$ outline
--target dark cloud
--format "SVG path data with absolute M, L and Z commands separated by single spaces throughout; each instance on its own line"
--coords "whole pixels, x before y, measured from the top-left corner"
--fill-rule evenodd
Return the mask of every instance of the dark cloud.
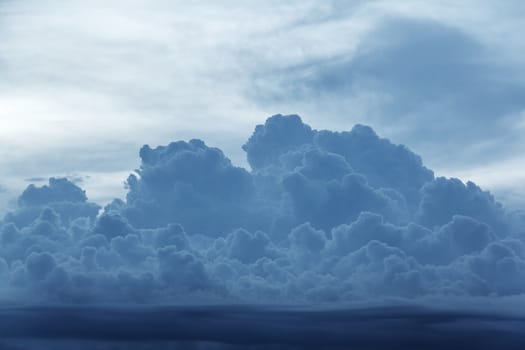
M 40 304 L 44 307 L 0 307 L 0 348 L 163 348 L 257 348 L 456 349 L 518 349 L 523 342 L 523 318 L 493 311 L 508 300 L 518 310 L 525 292 L 525 214 L 509 211 L 476 184 L 435 176 L 411 150 L 380 137 L 368 126 L 358 125 L 345 131 L 315 130 L 296 116 L 276 115 L 257 127 L 244 146 L 250 170 L 234 166 L 222 151 L 196 139 L 141 149 L 139 169 L 126 180 L 126 200 L 115 200 L 103 209 L 89 201 L 78 180 L 51 178 L 48 184 L 30 185 L 0 222 L 0 296 L 10 305 Z M 142 112 L 187 103 L 186 95 L 199 96 L 201 101 L 189 109 L 212 106 L 218 120 L 232 121 L 253 107 L 241 99 L 227 99 L 244 82 L 253 91 L 252 69 L 257 69 L 262 89 L 253 96 L 268 111 L 283 102 L 290 106 L 306 104 L 330 123 L 364 111 L 362 118 L 405 141 L 430 155 L 434 164 L 454 165 L 470 156 L 469 164 L 509 154 L 521 129 L 516 126 L 524 107 L 523 82 L 500 52 L 491 52 L 467 31 L 435 22 L 382 16 L 394 9 L 382 3 L 363 7 L 337 1 L 319 6 L 299 5 L 271 11 L 274 21 L 252 21 L 252 11 L 241 10 L 232 20 L 230 11 L 209 10 L 214 24 L 203 29 L 200 22 L 183 23 L 194 35 L 212 40 L 148 44 L 156 32 L 166 34 L 167 23 L 146 8 L 125 14 L 106 10 L 103 22 L 119 22 L 118 32 L 87 30 L 73 5 L 49 27 L 44 16 L 32 16 L 33 25 L 23 26 L 19 15 L 5 27 L 24 44 L 6 45 L 17 61 L 8 75 L 13 83 L 6 110 L 23 117 L 34 111 L 58 113 L 49 124 L 66 132 L 57 140 L 35 140 L 42 156 L 27 162 L 25 140 L 6 152 L 20 161 L 5 168 L 9 174 L 35 167 L 66 173 L 65 167 L 116 169 L 129 162 L 131 153 L 113 132 L 147 134 L 156 127 L 139 119 Z M 88 92 L 68 77 L 98 69 L 81 69 L 95 45 L 115 58 L 139 57 L 138 62 L 175 63 L 175 69 L 156 69 L 143 76 L 163 91 L 142 93 L 124 77 L 136 76 L 137 67 L 120 64 L 118 71 L 97 73 L 86 80 L 108 82 L 109 89 L 90 84 Z M 77 65 L 60 50 L 76 41 L 56 34 L 72 32 L 92 39 Z M 418 305 L 445 304 L 448 310 L 402 307 L 346 310 L 345 305 L 402 303 L 409 299 Z M 75 116 L 85 123 L 72 134 L 60 118 L 89 99 L 95 109 Z M 44 95 L 26 77 L 33 56 L 42 60 L 33 70 L 46 87 L 51 80 L 62 80 Z M 124 122 L 105 117 L 124 108 L 131 95 L 136 108 Z M 159 25 L 138 40 L 128 40 L 131 32 L 159 19 Z M 72 81 L 76 86 L 57 107 L 48 101 Z M 57 50 L 29 43 L 36 37 L 57 37 Z M 21 90 L 36 92 L 29 99 L 37 109 L 20 111 Z M 378 25 L 361 38 L 345 31 L 365 28 L 372 20 Z M 181 7 L 184 18 L 205 18 L 201 6 L 188 11 Z M 210 118 L 193 115 L 190 123 L 179 123 L 180 132 Z M 182 95 L 168 87 L 174 75 L 187 89 Z M 69 146 L 65 155 L 50 150 L 49 143 Z M 222 49 L 234 47 L 234 57 L 245 57 L 235 64 Z M 89 140 L 90 152 L 79 152 L 78 140 Z M 118 92 L 123 98 L 105 100 L 100 92 Z M 179 307 L 162 305 L 203 303 L 221 306 Z M 238 18 L 246 35 L 231 41 L 233 31 L 239 32 Z M 164 113 L 162 127 L 179 117 Z M 186 51 L 175 60 L 158 57 Z M 118 43 L 123 40 L 133 44 L 132 51 Z M 501 32 L 500 25 L 481 34 Z M 436 6 L 436 19 L 445 16 Z M 308 45 L 295 45 L 306 37 Z M 23 79 L 29 89 L 19 89 Z M 123 81 L 128 87 L 113 89 Z M 227 306 L 233 302 L 252 306 Z M 414 9 L 395 9 L 414 14 Z M 112 139 L 113 146 L 99 140 Z M 94 117 L 105 123 L 90 123 Z M 222 63 L 214 67 L 209 59 Z
M 59 202 L 63 201 L 72 202 L 85 202 L 87 199 L 85 192 L 73 183 L 64 178 L 49 178 L 49 185 L 45 185 L 41 187 L 37 187 L 33 185 L 29 185 L 19 197 L 18 201 L 21 206 L 36 206 L 48 204 L 52 202 Z
M 50 341 L 75 341 L 78 347 L 87 342 L 104 342 L 109 347 L 125 343 L 128 349 L 140 348 L 146 344 L 150 346 L 162 346 L 169 342 L 206 342 L 224 346 L 233 345 L 260 348 L 319 349 L 402 349 L 406 350 L 460 348 L 465 350 L 492 349 L 520 349 L 525 339 L 522 330 L 525 320 L 521 317 L 496 312 L 486 313 L 429 309 L 410 307 L 378 307 L 372 308 L 328 310 L 289 309 L 237 306 L 199 306 L 195 307 L 134 307 L 119 308 L 97 307 L 93 308 L 75 307 L 35 307 L 5 308 L 1 309 L 0 333 L 3 339 L 16 343 L 17 338 L 39 340 L 51 345 Z
M 505 212 L 501 204 L 497 202 L 494 198 L 488 191 L 484 191 L 472 182 L 463 183 L 458 179 L 448 179 L 441 177 L 429 182 L 421 189 L 422 196 L 417 216 L 418 221 L 429 227 L 444 225 L 452 219 L 452 216 L 457 214 L 470 216 L 482 222 L 489 224 L 500 233 L 506 232 Z
M 127 182 L 129 189 L 127 200 L 128 206 L 123 214 L 137 227 L 152 228 L 166 225 L 175 222 L 182 224 L 187 231 L 215 235 L 227 232 L 256 220 L 244 220 L 254 200 L 254 187 L 251 175 L 245 169 L 233 166 L 219 149 L 206 146 L 202 140 L 192 140 L 188 142 L 179 141 L 153 149 L 146 145 L 140 150 L 141 166 L 137 175 L 130 175 Z M 213 217 L 213 221 L 202 218 Z
M 316 142 L 324 151 L 343 155 L 355 171 L 365 175 L 372 186 L 382 188 L 391 188 L 403 194 L 410 203 L 417 202 L 419 196 L 418 192 L 422 185 L 433 179 L 433 172 L 423 166 L 421 158 L 402 145 L 395 145 L 386 139 L 379 138 L 369 126 L 355 125 L 350 132 L 340 132 L 320 131 L 316 137 Z
M 275 163 L 279 156 L 302 145 L 311 143 L 313 138 L 314 133 L 308 125 L 303 124 L 300 118 L 295 115 L 285 117 L 281 115 L 276 115 L 271 118 L 263 125 L 258 125 L 252 135 L 243 147 L 247 154 L 248 161 L 253 169 L 259 169 Z
M 354 126 L 350 132 L 334 132 L 327 130 L 313 130 L 309 127 L 304 125 L 297 116 L 285 117 L 281 115 L 275 115 L 267 120 L 264 125 L 257 126 L 252 136 L 244 146 L 248 158 L 258 158 L 258 153 L 273 155 L 254 167 L 255 172 L 266 170 L 273 173 L 280 171 L 294 171 L 314 180 L 341 180 L 344 175 L 356 172 L 365 176 L 368 183 L 375 188 L 390 188 L 402 193 L 410 203 L 418 203 L 419 197 L 419 190 L 422 185 L 433 179 L 433 172 L 423 166 L 421 158 L 402 145 L 394 145 L 389 140 L 378 137 L 370 127 L 359 125 Z M 288 135 L 303 135 L 299 137 L 292 137 Z
M 340 224 L 353 222 L 362 211 L 374 211 L 389 216 L 391 211 L 395 211 L 399 205 L 387 195 L 370 187 L 363 176 L 352 174 L 346 175 L 341 181 L 319 182 L 311 181 L 297 173 L 286 177 L 283 181 L 284 187 L 292 199 L 294 213 L 300 222 L 310 221 L 316 227 L 328 230 Z

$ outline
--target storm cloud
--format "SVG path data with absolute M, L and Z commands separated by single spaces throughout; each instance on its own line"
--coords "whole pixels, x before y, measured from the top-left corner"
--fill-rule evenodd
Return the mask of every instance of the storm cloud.
M 95 202 L 106 204 L 115 196 L 124 197 L 121 185 L 125 173 L 137 166 L 136 150 L 144 143 L 167 144 L 174 139 L 199 138 L 222 149 L 238 166 L 247 164 L 239 146 L 259 119 L 274 112 L 298 113 L 314 126 L 342 131 L 357 123 L 370 125 L 383 136 L 403 142 L 422 155 L 437 174 L 473 180 L 508 203 L 520 203 L 524 174 L 519 168 L 524 145 L 519 134 L 523 131 L 523 42 L 521 34 L 523 7 L 519 1 L 500 2 L 467 0 L 459 2 L 377 1 L 251 1 L 228 0 L 226 4 L 162 1 L 155 7 L 145 0 L 108 2 L 100 0 L 71 2 L 26 0 L 0 2 L 0 34 L 4 46 L 0 56 L 0 70 L 4 79 L 0 82 L 1 122 L 0 156 L 3 193 L 0 206 L 10 206 L 8 201 L 27 185 L 20 179 L 56 176 L 84 176 L 84 187 Z
M 298 304 L 325 303 L 336 305 L 350 301 L 383 300 L 390 298 L 410 299 L 479 297 L 494 300 L 508 296 L 519 296 L 525 292 L 525 229 L 523 212 L 507 210 L 488 192 L 471 182 L 435 176 L 418 155 L 377 135 L 369 126 L 356 125 L 349 131 L 339 132 L 312 129 L 296 115 L 275 115 L 257 127 L 244 146 L 251 170 L 234 166 L 224 153 L 200 140 L 180 141 L 157 147 L 143 146 L 140 151 L 141 166 L 127 178 L 127 200 L 116 199 L 103 208 L 91 203 L 79 185 L 62 178 L 50 178 L 48 186 L 29 185 L 19 198 L 17 209 L 4 215 L 0 229 L 1 249 L 2 297 L 24 302 L 80 304 L 123 303 L 225 302 Z
M 145 344 L 174 349 L 186 346 L 213 349 L 237 349 L 247 346 L 257 349 L 279 348 L 290 349 L 361 349 L 366 350 L 399 349 L 407 350 L 457 348 L 468 350 L 496 348 L 501 349 L 520 349 L 525 339 L 522 330 L 525 319 L 511 314 L 442 310 L 408 306 L 363 308 L 327 310 L 288 308 L 232 306 L 156 307 L 134 307 L 120 308 L 98 307 L 93 308 L 75 307 L 26 307 L 1 309 L 0 336 L 9 344 L 17 344 L 17 339 L 23 338 L 28 349 L 32 349 L 31 341 L 40 341 L 40 346 L 68 346 L 68 341 L 75 340 L 75 349 L 98 345 L 100 349 L 115 348 L 120 344 L 130 349 L 139 349 Z

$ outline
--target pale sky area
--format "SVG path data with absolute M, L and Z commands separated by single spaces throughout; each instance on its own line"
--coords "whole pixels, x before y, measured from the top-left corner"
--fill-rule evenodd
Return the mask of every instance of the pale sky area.
M 441 175 L 471 180 L 496 194 L 497 198 L 512 207 L 524 203 L 525 170 L 523 166 L 525 117 L 525 43 L 522 32 L 525 7 L 521 1 L 402 1 L 220 1 L 54 1 L 0 0 L 0 181 L 3 206 L 28 184 L 54 175 L 81 179 L 90 199 L 102 203 L 124 194 L 123 181 L 139 165 L 138 150 L 143 144 L 162 145 L 174 140 L 200 138 L 221 149 L 238 165 L 248 167 L 242 147 L 255 126 L 274 114 L 298 114 L 315 129 L 349 130 L 356 123 L 371 125 L 379 135 L 407 146 L 423 158 L 425 165 Z

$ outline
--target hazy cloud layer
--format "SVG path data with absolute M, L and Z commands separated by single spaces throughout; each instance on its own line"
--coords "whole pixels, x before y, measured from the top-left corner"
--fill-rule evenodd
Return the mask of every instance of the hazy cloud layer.
M 73 345 L 70 340 L 75 339 L 74 345 L 76 349 L 92 348 L 101 349 L 141 349 L 152 345 L 161 349 L 239 349 L 248 347 L 252 349 L 342 349 L 357 348 L 365 350 L 400 349 L 407 350 L 456 348 L 474 350 L 486 348 L 511 349 L 520 349 L 525 339 L 522 330 L 525 320 L 519 317 L 502 313 L 486 313 L 418 308 L 404 306 L 326 310 L 291 308 L 223 306 L 208 306 L 206 307 L 120 308 L 100 307 L 94 308 L 66 307 L 9 308 L 0 310 L 0 333 L 5 342 L 5 349 L 61 349 Z
M 396 131 L 397 135 L 424 152 L 436 165 L 452 167 L 452 163 L 469 157 L 471 166 L 478 162 L 492 161 L 494 157 L 507 157 L 509 149 L 519 146 L 521 130 L 509 126 L 521 124 L 521 114 L 525 106 L 523 102 L 525 82 L 519 79 L 518 67 L 506 65 L 498 61 L 498 53 L 492 52 L 474 37 L 458 28 L 438 22 L 408 18 L 386 19 L 365 36 L 353 54 L 345 55 L 321 62 L 313 62 L 285 72 L 276 72 L 274 81 L 268 84 L 278 84 L 282 87 L 276 90 L 274 95 L 265 96 L 265 90 L 261 91 L 264 103 L 274 99 L 282 101 L 284 106 L 292 100 L 308 100 L 323 104 L 349 104 L 340 108 L 340 118 L 347 118 L 348 113 L 355 115 L 351 107 L 351 99 L 370 99 L 363 116 L 354 116 L 359 120 L 364 120 Z M 322 115 L 321 107 L 317 112 Z
M 520 34 L 523 18 L 521 2 L 461 1 L 420 2 L 416 1 L 253 1 L 249 4 L 232 0 L 219 4 L 208 2 L 158 1 L 153 5 L 145 0 L 70 2 L 24 0 L 0 2 L 0 35 L 2 39 L 0 96 L 1 164 L 2 185 L 10 190 L 23 188 L 22 178 L 93 173 L 105 181 L 86 181 L 96 202 L 108 202 L 107 192 L 120 196 L 121 173 L 138 165 L 133 151 L 144 143 L 167 144 L 170 140 L 197 137 L 223 149 L 237 165 L 247 164 L 239 147 L 253 124 L 265 116 L 280 111 L 299 113 L 317 127 L 341 130 L 358 123 L 371 124 L 381 134 L 403 142 L 424 156 L 438 174 L 454 174 L 465 181 L 470 179 L 496 190 L 507 202 L 518 203 L 524 174 L 515 170 L 521 162 L 523 121 L 524 47 Z M 473 165 L 484 170 L 471 172 Z

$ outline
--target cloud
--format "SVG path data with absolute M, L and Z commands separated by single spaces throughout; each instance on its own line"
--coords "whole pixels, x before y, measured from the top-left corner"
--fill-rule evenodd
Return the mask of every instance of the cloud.
M 84 191 L 74 184 L 66 179 L 49 178 L 49 185 L 45 185 L 41 187 L 36 187 L 33 185 L 29 185 L 19 198 L 19 204 L 22 206 L 33 206 L 44 205 L 53 202 L 67 201 L 70 202 L 85 202 L 87 198 Z
M 418 156 L 405 147 L 380 137 L 369 127 L 358 125 L 346 132 L 313 129 L 296 116 L 275 115 L 257 127 L 244 147 L 254 167 L 251 171 L 234 166 L 221 150 L 208 146 L 201 140 L 179 141 L 154 148 L 145 146 L 140 149 L 141 167 L 128 177 L 126 201 L 115 199 L 103 209 L 88 201 L 82 189 L 66 179 L 53 179 L 41 186 L 31 185 L 21 194 L 17 208 L 5 215 L 0 227 L 0 272 L 5 276 L 0 283 L 3 296 L 24 302 L 79 304 L 116 303 L 244 302 L 249 303 L 327 303 L 337 305 L 351 301 L 380 301 L 394 298 L 418 300 L 424 304 L 426 298 L 446 298 L 479 297 L 495 300 L 525 293 L 525 245 L 523 212 L 508 211 L 488 192 L 470 182 L 434 176 Z
M 321 116 L 332 121 L 329 125 L 353 122 L 366 122 L 397 138 L 401 138 L 424 154 L 425 158 L 441 168 L 461 167 L 461 162 L 468 162 L 470 166 L 498 161 L 521 148 L 516 130 L 521 121 L 520 114 L 525 107 L 522 101 L 525 82 L 519 75 L 520 64 L 506 62 L 496 49 L 486 43 L 485 37 L 471 31 L 463 24 L 440 19 L 419 18 L 417 14 L 395 15 L 382 6 L 387 12 L 383 18 L 374 22 L 366 33 L 360 36 L 356 48 L 324 59 L 307 62 L 261 77 L 273 89 L 263 89 L 253 98 L 262 104 L 293 105 L 315 120 Z M 442 135 L 446 135 L 446 142 L 442 142 Z
M 299 222 L 309 221 L 317 227 L 328 230 L 340 224 L 352 222 L 361 211 L 374 211 L 389 216 L 390 212 L 395 211 L 397 203 L 386 195 L 370 187 L 363 176 L 352 174 L 347 175 L 340 181 L 332 181 L 325 183 L 313 182 L 298 174 L 293 174 L 283 179 L 283 186 L 290 195 L 293 204 L 294 214 Z
M 2 186 L 9 190 L 26 185 L 24 178 L 42 179 L 55 174 L 79 174 L 85 184 L 51 176 L 48 184 L 27 186 L 0 222 L 0 296 L 9 302 L 76 304 L 145 304 L 213 302 L 324 304 L 338 308 L 346 302 L 406 300 L 424 304 L 437 300 L 452 305 L 463 302 L 499 305 L 507 297 L 521 298 L 525 290 L 524 212 L 507 210 L 480 186 L 464 181 L 467 167 L 481 180 L 485 170 L 471 165 L 502 161 L 493 176 L 502 184 L 515 167 L 523 123 L 523 72 L 520 10 L 515 3 L 498 6 L 469 1 L 459 4 L 372 2 L 264 2 L 246 5 L 233 1 L 221 5 L 162 2 L 153 7 L 144 1 L 83 4 L 74 0 L 68 4 L 32 1 L 0 3 L 0 32 L 4 40 L 0 63 L 3 79 L 0 89 L 2 141 Z M 324 130 L 315 130 L 296 116 L 276 115 L 257 127 L 245 145 L 246 163 L 240 145 L 257 118 L 283 109 L 296 111 Z M 102 208 L 91 200 L 109 202 L 122 181 L 121 171 L 138 168 L 126 181 L 127 196 Z M 437 177 L 408 146 L 395 145 L 364 124 L 372 124 L 381 135 L 404 142 L 425 156 L 438 175 L 458 176 L 462 179 Z M 167 145 L 141 148 L 139 160 L 133 155 L 142 143 Z M 463 341 L 447 333 L 439 339 Z M 205 139 L 173 142 L 189 136 Z M 498 333 L 491 340 L 511 339 Z M 89 201 L 81 185 L 92 195 Z M 520 186 L 518 173 L 512 179 Z
M 76 339 L 75 347 L 100 344 L 102 349 L 123 345 L 131 349 L 141 349 L 144 342 L 161 346 L 185 346 L 202 344 L 211 349 L 236 349 L 248 346 L 256 348 L 316 349 L 321 347 L 327 349 L 354 348 L 365 349 L 434 349 L 453 348 L 459 345 L 462 349 L 471 350 L 487 347 L 510 350 L 519 349 L 524 340 L 522 329 L 524 321 L 522 317 L 495 311 L 482 313 L 466 310 L 431 309 L 407 306 L 358 308 L 334 310 L 294 309 L 246 306 L 195 306 L 191 307 L 132 307 L 122 308 L 100 307 L 93 308 L 73 307 L 31 307 L 5 308 L 1 310 L 0 334 L 4 340 L 17 345 L 16 338 L 28 339 L 52 346 L 68 345 L 67 339 Z
M 58 215 L 56 220 L 62 220 L 64 224 L 68 224 L 75 219 L 81 217 L 87 217 L 93 220 L 100 210 L 100 206 L 94 203 L 88 202 L 84 191 L 79 187 L 65 178 L 49 178 L 49 185 L 44 185 L 40 187 L 30 184 L 18 198 L 18 203 L 19 207 L 17 211 L 7 213 L 4 221 L 13 223 L 20 228 L 24 227 L 38 217 L 44 208 L 48 208 Z
M 252 178 L 246 170 L 233 166 L 219 149 L 207 147 L 201 140 L 192 140 L 187 143 L 182 141 L 173 143 L 166 147 L 158 147 L 154 150 L 145 145 L 140 152 L 142 163 L 137 175 L 130 175 L 127 182 L 129 189 L 127 200 L 129 207 L 125 214 L 133 224 L 139 227 L 156 227 L 175 222 L 181 223 L 188 231 L 205 233 L 222 232 L 236 228 L 235 223 L 230 222 L 232 218 L 242 219 L 242 214 L 253 197 L 254 191 Z M 223 222 L 211 222 L 197 219 L 202 215 L 206 216 L 211 215 L 217 218 L 224 217 Z M 194 211 L 197 206 L 200 211 Z
M 442 225 L 451 220 L 452 216 L 456 214 L 468 215 L 478 220 L 489 224 L 500 233 L 506 232 L 505 213 L 501 204 L 497 202 L 489 192 L 483 190 L 470 181 L 464 184 L 458 179 L 448 179 L 441 177 L 431 182 L 427 183 L 422 189 L 422 197 L 419 209 L 417 215 L 417 220 L 427 226 Z
M 26 261 L 26 268 L 28 273 L 30 277 L 36 280 L 41 280 L 48 276 L 51 271 L 53 270 L 56 265 L 54 258 L 50 254 L 46 252 L 42 253 L 36 253 L 32 252 L 28 257 Z
M 243 147 L 247 154 L 248 161 L 253 169 L 259 169 L 276 162 L 279 156 L 304 144 L 312 143 L 314 133 L 308 125 L 303 124 L 300 118 L 296 115 L 285 117 L 281 115 L 276 115 L 271 118 L 263 125 L 258 125 L 249 140 Z
M 233 0 L 221 7 L 211 1 L 198 4 L 165 1 L 154 7 L 142 0 L 126 3 L 118 0 L 110 6 L 99 0 L 89 6 L 80 1 L 72 1 L 66 7 L 53 0 L 45 2 L 27 0 L 23 2 L 4 1 L 0 5 L 4 49 L 0 55 L 0 69 L 5 78 L 0 87 L 3 150 L 0 157 L 3 186 L 17 193 L 26 186 L 22 178 L 96 174 L 106 181 L 86 181 L 85 187 L 94 201 L 104 205 L 112 196 L 122 196 L 121 173 L 137 166 L 134 150 L 144 143 L 167 144 L 170 140 L 197 137 L 223 149 L 237 166 L 247 164 L 240 146 L 253 124 L 263 116 L 283 110 L 299 113 L 314 125 L 341 130 L 357 122 L 373 125 L 382 135 L 401 140 L 423 155 L 439 174 L 461 170 L 463 180 L 469 179 L 465 169 L 475 164 L 501 163 L 505 150 L 514 157 L 520 154 L 522 146 L 516 126 L 520 115 L 523 85 L 522 42 L 518 34 L 521 24 L 519 3 L 510 1 L 506 5 L 465 1 L 457 4 L 434 2 L 423 5 L 411 0 L 401 3 L 388 1 L 256 2 L 249 5 Z M 447 144 L 461 145 L 451 152 L 435 152 L 443 134 L 449 135 Z M 494 183 L 484 178 L 476 181 L 493 190 Z M 440 69 L 441 74 L 432 74 L 426 63 Z
M 334 132 L 327 130 L 313 130 L 297 120 L 296 116 L 286 117 L 275 115 L 267 120 L 265 124 L 257 127 L 249 140 L 243 147 L 246 151 L 248 159 L 256 158 L 259 153 L 268 155 L 264 162 L 266 166 L 285 166 L 288 170 L 292 170 L 302 162 L 304 167 L 297 169 L 304 174 L 312 173 L 310 177 L 321 176 L 320 171 L 326 171 L 325 176 L 333 177 L 339 173 L 339 179 L 344 175 L 355 171 L 366 176 L 373 187 L 386 187 L 395 189 L 401 192 L 410 199 L 417 196 L 420 187 L 433 178 L 433 172 L 423 166 L 421 158 L 402 145 L 395 145 L 386 139 L 379 138 L 370 127 L 359 125 L 354 126 L 351 131 L 339 132 Z M 260 170 L 261 166 L 255 165 L 253 170 Z M 302 135 L 294 138 L 288 135 Z M 311 164 L 313 161 L 325 164 Z M 261 165 L 261 161 L 255 162 Z
M 159 271 L 160 277 L 168 286 L 168 288 L 178 289 L 199 290 L 211 288 L 211 282 L 205 267 L 203 263 L 192 254 L 188 252 L 179 250 L 175 247 L 169 246 L 158 250 Z

